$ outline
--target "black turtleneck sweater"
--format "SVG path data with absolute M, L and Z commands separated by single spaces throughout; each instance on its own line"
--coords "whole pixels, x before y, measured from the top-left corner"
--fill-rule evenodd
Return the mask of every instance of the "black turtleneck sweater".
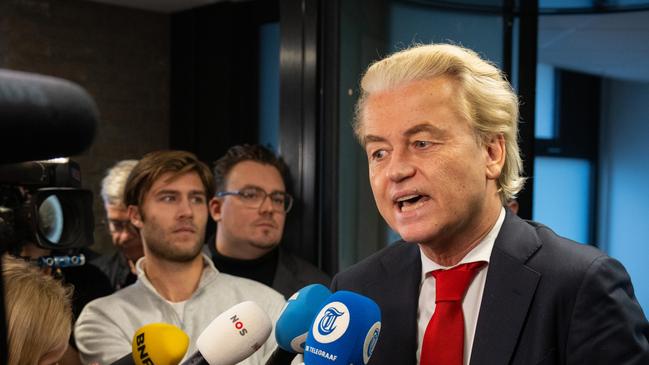
M 272 287 L 274 277 L 278 262 L 278 249 L 277 247 L 268 253 L 256 259 L 248 260 L 239 259 L 227 257 L 222 255 L 216 250 L 214 236 L 208 243 L 213 261 L 216 268 L 221 272 L 236 276 L 247 278 L 264 284 L 270 287 Z

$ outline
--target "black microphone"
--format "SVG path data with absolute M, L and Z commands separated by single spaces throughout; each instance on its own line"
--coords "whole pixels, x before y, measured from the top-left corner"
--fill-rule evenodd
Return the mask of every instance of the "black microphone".
M 79 154 L 86 150 L 91 144 L 95 134 L 98 117 L 97 105 L 86 91 L 74 83 L 57 78 L 15 71 L 0 70 L 0 164 L 6 163 L 48 159 Z

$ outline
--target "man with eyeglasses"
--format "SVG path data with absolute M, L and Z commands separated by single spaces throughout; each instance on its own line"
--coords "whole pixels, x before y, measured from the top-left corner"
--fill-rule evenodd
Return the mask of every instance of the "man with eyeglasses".
M 129 221 L 127 208 L 124 202 L 123 194 L 126 181 L 131 171 L 138 161 L 134 160 L 122 160 L 110 168 L 102 181 L 101 196 L 105 207 L 108 229 L 111 235 L 112 242 L 116 250 L 113 254 L 101 256 L 90 263 L 101 269 L 109 279 L 112 287 L 116 290 L 134 283 L 137 278 L 135 267 L 137 260 L 144 255 L 140 236 L 135 228 Z
M 217 223 L 217 233 L 207 241 L 215 266 L 222 272 L 255 280 L 273 288 L 288 298 L 294 293 L 308 284 L 319 283 L 328 286 L 330 281 L 329 277 L 310 263 L 286 251 L 279 246 L 283 233 L 286 216 L 293 206 L 293 198 L 286 191 L 284 179 L 286 167 L 283 161 L 261 145 L 238 145 L 230 148 L 223 157 L 216 161 L 214 169 L 216 193 L 209 203 L 211 216 Z

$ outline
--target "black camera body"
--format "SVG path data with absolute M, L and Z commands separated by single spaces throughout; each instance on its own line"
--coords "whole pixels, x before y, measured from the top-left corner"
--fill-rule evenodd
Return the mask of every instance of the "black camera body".
M 79 166 L 76 162 L 49 160 L 0 165 L 0 252 L 7 251 L 18 253 L 23 245 L 28 242 L 33 243 L 42 248 L 64 252 L 93 245 L 94 217 L 92 210 L 93 195 L 91 191 L 81 188 L 81 178 Z

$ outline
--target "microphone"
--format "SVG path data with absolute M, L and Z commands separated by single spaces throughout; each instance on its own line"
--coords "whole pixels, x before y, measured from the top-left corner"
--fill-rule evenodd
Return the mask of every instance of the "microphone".
M 178 365 L 184 356 L 189 345 L 189 337 L 180 329 L 173 325 L 165 323 L 153 323 L 144 326 L 137 330 L 133 337 L 132 344 L 132 352 L 112 363 L 112 365 Z
M 97 125 L 98 115 L 96 104 L 86 91 L 74 83 L 58 78 L 14 71 L 0 70 L 0 136 L 7 140 L 0 143 L 0 164 L 6 163 L 48 159 L 79 154 L 87 149 L 92 143 Z
M 199 336 L 196 342 L 198 350 L 181 365 L 233 365 L 247 358 L 260 348 L 268 338 L 272 330 L 272 323 L 267 314 L 255 303 L 251 301 L 245 301 L 234 306 L 222 313 L 210 323 L 207 327 Z
M 304 359 L 305 364 L 312 365 L 318 365 L 322 364 L 359 365 L 367 364 L 378 340 L 381 327 L 381 314 L 378 305 L 372 300 L 362 295 L 347 291 L 338 291 L 330 296 L 315 318 L 307 337 L 305 346 Z
M 302 357 L 294 355 L 304 353 L 304 346 L 309 329 L 316 314 L 331 294 L 330 290 L 321 284 L 313 284 L 305 287 L 296 292 L 289 298 L 276 323 L 275 328 L 275 336 L 278 347 L 264 365 L 286 365 Z M 301 360 L 295 363 L 295 365 L 303 361 Z
M 312 284 L 301 289 L 289 298 L 276 323 L 275 332 L 275 337 L 279 347 L 286 351 L 294 353 L 303 353 L 307 334 L 316 315 L 331 294 L 331 290 L 320 284 Z

